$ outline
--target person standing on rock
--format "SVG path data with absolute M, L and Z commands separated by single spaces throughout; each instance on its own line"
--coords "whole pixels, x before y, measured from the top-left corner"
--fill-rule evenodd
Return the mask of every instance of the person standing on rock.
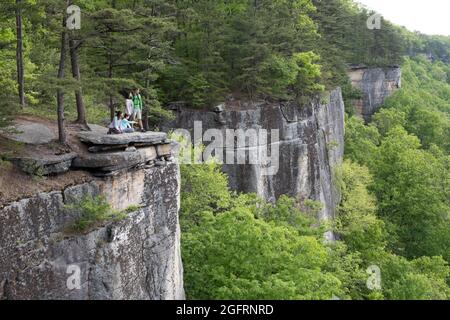
M 128 98 L 126 100 L 126 108 L 125 113 L 129 115 L 130 115 L 131 118 L 134 114 L 133 94 L 133 93 L 130 90 Z
M 140 93 L 140 89 L 136 89 L 134 92 L 133 98 L 134 112 L 133 116 L 133 120 L 138 122 L 141 132 L 145 132 L 143 125 L 142 118 L 143 101 Z

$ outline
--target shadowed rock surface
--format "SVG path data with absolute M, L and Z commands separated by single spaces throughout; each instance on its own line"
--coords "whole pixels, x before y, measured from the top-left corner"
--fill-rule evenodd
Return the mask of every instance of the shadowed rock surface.
M 77 168 L 91 169 L 105 171 L 113 171 L 133 167 L 139 164 L 144 164 L 157 158 L 156 147 L 148 147 L 146 148 L 134 149 L 134 151 L 111 152 L 99 153 L 92 153 L 81 155 L 74 159 L 73 166 Z
M 42 175 L 61 174 L 69 171 L 72 165 L 72 160 L 78 155 L 75 153 L 67 153 L 69 154 L 57 155 L 26 156 L 22 157 L 12 158 L 11 161 L 25 172 L 31 175 L 35 175 L 39 174 Z

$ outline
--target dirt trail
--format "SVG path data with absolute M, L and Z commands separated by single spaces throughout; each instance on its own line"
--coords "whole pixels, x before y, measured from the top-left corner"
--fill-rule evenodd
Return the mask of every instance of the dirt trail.
M 7 161 L 1 159 L 13 156 L 28 156 L 37 155 L 42 156 L 60 154 L 72 151 L 81 154 L 87 152 L 87 147 L 81 143 L 77 137 L 77 133 L 81 130 L 80 126 L 75 124 L 67 123 L 66 127 L 68 144 L 70 148 L 60 146 L 56 141 L 43 145 L 32 145 L 15 142 L 0 134 L 0 203 L 0 207 L 19 199 L 32 196 L 40 192 L 46 192 L 63 189 L 69 186 L 89 181 L 93 178 L 89 173 L 81 171 L 70 171 L 62 175 L 47 177 L 40 177 L 27 175 L 18 168 Z M 57 130 L 56 122 L 47 119 L 31 116 L 21 116 L 15 120 L 15 124 L 38 123 L 44 125 L 56 134 Z

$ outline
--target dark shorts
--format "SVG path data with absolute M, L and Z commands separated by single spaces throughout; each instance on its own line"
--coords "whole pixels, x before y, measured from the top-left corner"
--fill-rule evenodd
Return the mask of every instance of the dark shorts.
M 108 134 L 120 134 L 122 133 L 118 130 L 114 128 L 110 128 L 108 132 Z

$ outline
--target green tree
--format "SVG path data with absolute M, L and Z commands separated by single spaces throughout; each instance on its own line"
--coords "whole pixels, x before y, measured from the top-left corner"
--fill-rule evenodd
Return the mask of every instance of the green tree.
M 377 210 L 377 202 L 375 197 L 367 190 L 372 183 L 373 179 L 369 172 L 368 168 L 359 165 L 346 160 L 338 172 L 338 179 L 342 196 L 341 204 L 338 209 L 339 215 L 336 225 L 336 230 L 351 251 L 360 252 L 366 260 L 369 260 L 380 251 L 384 250 L 386 245 L 386 233 L 384 223 L 376 216 Z
M 294 61 L 279 55 L 270 55 L 261 65 L 261 91 L 268 94 L 270 96 L 282 98 L 288 98 L 288 89 L 295 81 L 298 75 L 298 68 Z
M 183 235 L 183 258 L 185 262 L 186 280 L 186 288 L 189 299 L 329 299 L 334 295 L 340 295 L 340 281 L 332 275 L 323 271 L 327 261 L 328 253 L 326 249 L 319 240 L 313 237 L 299 236 L 295 229 L 256 219 L 249 209 L 239 207 L 215 216 L 208 211 L 201 214 L 202 219 L 199 224 Z
M 372 187 L 378 199 L 379 214 L 390 226 L 393 239 L 398 239 L 390 244 L 395 252 L 411 257 L 417 257 L 423 255 L 443 255 L 448 249 L 448 243 L 441 243 L 440 250 L 432 252 L 433 243 L 440 240 L 433 231 L 435 227 L 443 224 L 448 226 L 448 218 L 449 210 L 448 195 L 442 177 L 448 177 L 448 173 L 440 160 L 428 152 L 420 149 L 420 143 L 417 137 L 410 135 L 401 127 L 396 127 L 390 131 L 384 139 L 377 153 L 372 171 L 374 175 L 374 182 Z
M 386 299 L 397 300 L 448 300 L 450 291 L 447 283 L 450 270 L 448 263 L 440 257 L 424 257 L 414 260 L 409 261 L 402 257 L 388 253 L 379 256 L 378 262 L 381 268 L 382 286 Z
M 377 150 L 377 148 L 380 142 L 380 135 L 377 128 L 373 124 L 366 126 L 361 118 L 354 116 L 346 119 L 345 148 L 345 157 L 360 164 L 368 165 L 373 159 Z
M 239 0 L 226 2 L 213 2 L 204 0 L 193 3 L 185 1 L 177 2 L 177 18 L 181 33 L 175 44 L 179 63 L 168 67 L 166 76 L 162 82 L 165 89 L 172 81 L 179 90 L 175 93 L 169 93 L 169 100 L 182 100 L 195 107 L 210 105 L 224 98 L 230 92 L 247 99 L 266 97 L 285 98 L 288 94 L 287 89 L 293 82 L 295 74 L 302 70 L 300 81 L 320 81 L 317 76 L 318 66 L 312 64 L 313 55 L 297 57 L 298 66 L 292 59 L 296 53 L 306 51 L 318 36 L 314 24 L 309 15 L 315 9 L 309 0 L 277 1 L 258 0 L 254 1 Z M 310 89 L 316 84 L 306 83 L 302 90 Z M 200 92 L 200 97 L 193 96 L 196 91 Z
M 231 194 L 228 188 L 228 178 L 220 171 L 220 167 L 214 163 L 202 165 L 186 165 L 182 166 L 182 188 L 183 192 L 181 198 L 182 205 L 181 210 L 182 214 L 189 215 L 189 219 L 195 221 L 195 216 L 204 211 L 220 212 L 228 209 L 231 205 Z
M 398 126 L 405 127 L 407 122 L 407 116 L 404 112 L 391 109 L 386 109 L 382 108 L 379 112 L 375 114 L 373 118 L 373 122 L 382 136 L 384 136 L 392 129 Z
M 398 113 L 402 113 L 406 115 L 406 121 L 402 124 L 410 133 L 414 134 L 418 137 L 425 148 L 429 148 L 433 144 L 440 147 L 448 153 L 450 152 L 450 146 L 447 138 L 450 132 L 450 105 L 448 97 L 450 96 L 450 86 L 447 75 L 450 70 L 450 66 L 440 62 L 431 62 L 424 58 L 419 56 L 414 59 L 407 59 L 402 67 L 403 79 L 402 89 L 396 92 L 393 96 L 389 98 L 385 104 L 391 114 Z
M 319 92 L 324 90 L 324 86 L 320 83 L 321 75 L 321 71 L 320 67 L 317 63 L 320 57 L 313 52 L 306 52 L 302 53 L 298 53 L 294 54 L 293 59 L 298 69 L 296 70 L 298 71 L 294 85 L 294 90 L 298 96 L 311 96 L 316 94 Z

